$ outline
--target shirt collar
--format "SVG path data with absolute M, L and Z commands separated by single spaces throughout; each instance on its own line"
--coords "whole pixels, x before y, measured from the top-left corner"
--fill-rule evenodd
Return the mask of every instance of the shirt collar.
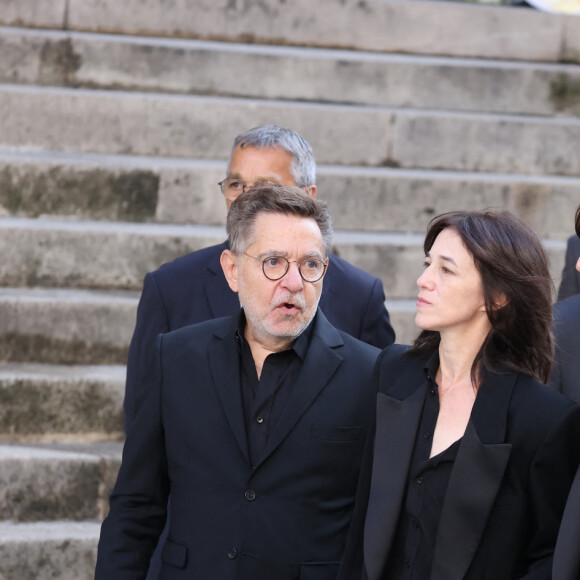
M 313 332 L 314 323 L 316 318 L 316 315 L 307 327 L 294 341 L 291 348 L 286 350 L 292 350 L 299 356 L 301 360 L 305 360 L 308 349 Z M 238 320 L 238 324 L 235 333 L 236 339 L 240 345 L 247 344 L 244 334 L 246 323 L 246 319 L 244 310 L 242 307 Z

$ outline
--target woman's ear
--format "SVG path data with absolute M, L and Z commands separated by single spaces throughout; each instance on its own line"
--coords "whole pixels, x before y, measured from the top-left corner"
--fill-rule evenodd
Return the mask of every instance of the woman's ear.
M 509 302 L 509 301 L 507 297 L 504 293 L 498 293 L 494 298 L 494 310 L 498 310 L 506 306 Z
M 234 292 L 238 292 L 238 276 L 237 255 L 227 248 L 222 253 L 220 257 L 220 263 L 226 279 L 230 288 Z

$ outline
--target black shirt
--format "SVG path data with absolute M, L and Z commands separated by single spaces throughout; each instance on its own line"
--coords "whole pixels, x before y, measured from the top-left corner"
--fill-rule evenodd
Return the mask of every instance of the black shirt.
M 439 521 L 447 487 L 461 439 L 457 441 L 444 451 L 429 459 L 433 436 L 439 411 L 438 387 L 434 379 L 439 363 L 438 356 L 433 356 L 425 369 L 427 379 L 425 386 L 427 391 L 408 475 L 406 496 L 386 570 L 383 580 L 427 580 L 430 576 Z
M 270 435 L 284 409 L 301 372 L 312 332 L 313 322 L 297 337 L 290 349 L 268 355 L 264 362 L 259 380 L 250 347 L 244 336 L 246 320 L 242 310 L 236 336 L 239 346 L 240 376 L 243 408 L 251 465 L 256 466 L 263 456 Z

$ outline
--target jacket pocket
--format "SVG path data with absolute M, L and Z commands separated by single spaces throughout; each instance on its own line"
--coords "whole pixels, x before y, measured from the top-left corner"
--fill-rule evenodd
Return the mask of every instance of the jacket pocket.
M 310 562 L 302 564 L 300 574 L 299 580 L 336 580 L 337 578 L 340 562 L 338 561 L 332 561 L 330 562 Z
M 161 557 L 162 563 L 181 569 L 185 568 L 187 563 L 188 551 L 188 547 L 174 542 L 168 539 L 167 539 L 163 548 Z
M 343 426 L 333 426 L 317 425 L 315 424 L 311 426 L 311 438 L 324 440 L 328 441 L 345 442 L 358 440 L 361 436 L 363 430 L 362 427 Z

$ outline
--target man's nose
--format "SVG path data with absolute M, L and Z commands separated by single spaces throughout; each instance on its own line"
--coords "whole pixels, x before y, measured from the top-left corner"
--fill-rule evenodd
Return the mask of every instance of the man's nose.
M 282 279 L 282 284 L 292 292 L 297 292 L 303 289 L 304 282 L 300 273 L 299 268 L 299 264 L 292 262 L 289 265 L 288 270 Z

